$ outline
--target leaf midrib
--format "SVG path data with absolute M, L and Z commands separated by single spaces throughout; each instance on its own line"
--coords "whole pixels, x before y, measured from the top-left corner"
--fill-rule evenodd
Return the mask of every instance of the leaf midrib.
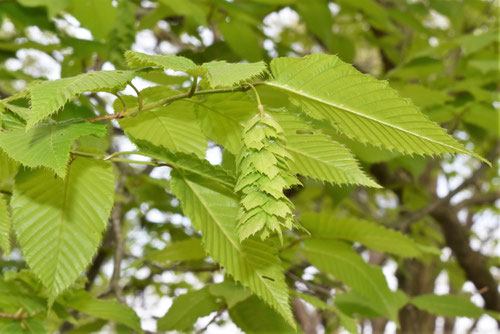
M 358 112 L 344 106 L 335 103 L 330 101 L 327 101 L 321 98 L 313 96 L 300 90 L 298 90 L 285 84 L 285 85 L 274 82 L 264 82 L 264 84 L 284 90 L 308 99 L 324 104 L 355 115 L 369 120 L 394 129 L 433 143 L 440 146 L 444 146 L 449 148 L 453 151 L 461 152 L 466 154 L 470 154 L 470 152 L 454 146 L 441 142 L 426 137 L 400 127 L 380 120 Z

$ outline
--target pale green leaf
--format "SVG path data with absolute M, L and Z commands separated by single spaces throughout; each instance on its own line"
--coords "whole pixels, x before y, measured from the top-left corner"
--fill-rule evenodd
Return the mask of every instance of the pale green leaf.
M 293 172 L 299 174 L 328 182 L 339 184 L 358 184 L 373 187 L 380 187 L 361 170 L 358 163 L 353 155 L 347 148 L 323 134 L 315 130 L 311 124 L 297 116 L 287 112 L 280 112 L 278 111 L 272 114 L 284 129 L 287 143 L 286 148 L 294 159 L 289 163 Z
M 5 254 L 9 257 L 10 251 L 10 234 L 12 222 L 11 221 L 11 214 L 10 214 L 6 198 L 3 194 L 0 194 L 0 246 Z
M 203 289 L 188 292 L 178 297 L 174 300 L 172 305 L 164 316 L 158 320 L 158 330 L 163 331 L 168 331 L 177 330 L 186 332 L 191 329 L 198 318 L 206 316 L 222 307 L 223 303 L 218 298 L 211 294 L 208 287 L 201 288 Z
M 195 104 L 195 108 L 203 130 L 208 137 L 224 147 L 232 153 L 236 154 L 240 151 L 242 144 L 243 123 L 247 121 L 258 112 L 255 102 L 251 101 L 246 93 L 231 93 L 222 95 L 212 95 L 202 100 L 192 100 Z
M 70 99 L 85 92 L 97 92 L 101 91 L 112 92 L 117 91 L 122 89 L 137 75 L 137 71 L 126 71 L 117 70 L 113 71 L 104 71 L 85 73 L 72 77 L 64 78 L 53 81 L 46 81 L 28 88 L 31 101 L 31 109 L 27 123 L 27 129 L 29 129 L 64 106 Z
M 381 268 L 370 265 L 364 262 L 360 255 L 353 251 L 350 246 L 342 242 L 330 240 L 311 239 L 305 241 L 305 250 L 306 256 L 312 265 L 325 272 L 333 275 L 338 279 L 342 281 L 373 303 L 379 311 L 393 321 L 397 321 L 398 305 L 395 295 L 389 288 L 382 272 Z
M 194 173 L 184 169 L 176 169 L 172 174 L 171 190 L 180 200 L 185 214 L 192 219 L 193 225 L 201 230 L 203 243 L 210 256 L 221 264 L 230 275 L 245 286 L 249 287 L 254 293 L 280 313 L 290 324 L 294 323 L 288 299 L 288 291 L 284 279 L 283 270 L 276 255 L 276 249 L 260 241 L 252 239 L 240 243 L 236 228 L 238 205 L 238 201 L 232 190 L 234 186 L 227 188 L 225 184 L 227 179 L 222 178 L 220 182 L 215 181 L 221 173 L 221 169 L 205 163 L 202 169 L 198 168 Z
M 0 149 L 0 188 L 10 184 L 13 183 L 13 179 L 18 169 L 18 163 L 14 160 L 10 159 L 8 155 L 4 153 L 2 149 Z
M 201 75 L 204 71 L 199 68 L 194 62 L 187 58 L 179 56 L 169 55 L 165 55 L 159 56 L 149 55 L 133 51 L 126 51 L 125 56 L 128 66 L 132 68 L 139 68 L 147 66 L 160 67 L 164 69 L 169 69 L 175 71 L 181 71 L 190 74 L 194 76 Z
M 241 285 L 235 282 L 231 281 L 225 281 L 218 284 L 214 284 L 209 287 L 210 293 L 215 296 L 224 298 L 229 309 L 235 305 L 251 296 L 252 294 L 250 290 L 245 288 Z
M 361 142 L 396 150 L 408 154 L 467 153 L 484 160 L 460 144 L 436 124 L 428 120 L 411 101 L 401 98 L 396 91 L 389 87 L 387 82 L 377 80 L 371 76 L 363 74 L 334 55 L 313 54 L 301 59 L 293 58 L 276 58 L 271 63 L 271 69 L 275 79 L 267 84 L 288 93 L 293 103 L 297 105 L 306 113 L 314 118 L 328 121 L 342 133 Z
M 167 245 L 161 250 L 154 251 L 147 254 L 143 259 L 160 263 L 168 263 L 180 261 L 185 261 L 203 259 L 206 257 L 205 251 L 204 250 L 200 239 L 189 239 L 181 241 L 175 242 Z
M 223 21 L 219 22 L 217 26 L 224 39 L 225 43 L 241 58 L 250 61 L 257 61 L 264 58 L 265 49 L 261 46 L 260 37 L 257 29 L 255 29 L 255 25 L 249 24 L 240 19 L 237 19 L 232 17 L 230 22 Z
M 138 140 L 145 140 L 157 146 L 160 146 L 175 152 L 195 153 L 200 157 L 205 157 L 208 144 L 208 140 L 204 137 L 195 115 L 193 104 L 188 101 L 178 101 L 168 106 L 157 108 L 151 110 L 140 112 L 137 116 L 124 118 L 119 121 L 120 125 L 128 136 L 132 137 L 133 141 Z
M 237 304 L 228 310 L 232 321 L 242 330 L 247 334 L 278 333 L 282 334 L 287 333 L 296 333 L 298 332 L 278 314 L 261 300 L 255 296 L 251 296 L 251 297 Z
M 227 63 L 223 61 L 213 61 L 199 66 L 189 59 L 179 56 L 168 55 L 156 56 L 144 54 L 132 51 L 128 51 L 125 55 L 129 67 L 136 68 L 147 66 L 159 67 L 176 71 L 181 71 L 197 77 L 203 77 L 207 82 L 210 87 L 230 87 L 263 75 L 267 71 L 265 62 L 247 63 Z
M 201 66 L 208 72 L 205 77 L 210 87 L 231 87 L 244 82 L 249 81 L 265 74 L 267 70 L 265 63 L 261 61 L 253 63 L 227 63 L 223 61 L 212 61 L 214 62 L 205 63 Z
M 104 39 L 112 29 L 118 18 L 118 13 L 117 9 L 113 4 L 112 0 L 73 0 L 69 9 L 71 14 L 86 28 L 92 32 L 94 38 L 99 39 Z
M 98 247 L 112 207 L 114 194 L 114 177 L 111 163 L 78 157 L 72 162 L 65 179 L 56 178 L 48 170 L 38 169 L 32 171 L 24 170 L 17 175 L 13 196 L 11 201 L 14 231 L 28 265 L 47 289 L 52 299 L 73 283 L 90 262 Z
M 450 317 L 461 317 L 478 318 L 484 314 L 484 311 L 469 300 L 462 297 L 451 295 L 441 295 L 430 294 L 426 295 L 423 295 L 412 298 L 410 302 L 421 310 L 424 310 L 434 314 Z
M 70 152 L 73 142 L 77 139 L 84 136 L 91 135 L 104 136 L 107 132 L 106 127 L 99 124 L 94 124 L 77 120 L 69 120 L 71 121 L 43 123 L 39 124 L 27 131 L 25 131 L 22 123 L 15 124 L 16 126 L 0 132 L 0 147 L 13 159 L 28 167 L 48 167 L 61 177 L 66 176 L 67 164 L 70 158 Z
M 113 300 L 106 300 L 98 299 L 85 291 L 80 290 L 69 295 L 65 296 L 61 302 L 67 307 L 92 316 L 98 318 L 107 320 L 123 324 L 139 332 L 142 332 L 139 318 L 133 309 L 125 305 L 123 305 Z
M 337 217 L 331 215 L 308 212 L 302 216 L 301 221 L 303 225 L 311 234 L 313 238 L 330 239 L 340 239 L 360 243 L 371 249 L 407 257 L 415 257 L 422 254 L 417 244 L 410 238 L 397 231 L 388 229 L 375 223 L 365 220 L 350 217 L 346 218 Z
M 71 0 L 19 0 L 18 2 L 24 6 L 27 7 L 31 7 L 46 6 L 49 17 L 52 17 L 59 13 L 59 12 L 67 7 L 71 2 Z

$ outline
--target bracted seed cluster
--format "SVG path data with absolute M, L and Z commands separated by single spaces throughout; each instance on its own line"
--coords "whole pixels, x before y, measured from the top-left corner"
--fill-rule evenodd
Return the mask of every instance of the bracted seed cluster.
M 283 130 L 277 122 L 268 114 L 254 116 L 247 124 L 244 131 L 242 150 L 237 159 L 238 179 L 234 190 L 240 192 L 241 196 L 237 227 L 240 239 L 243 240 L 253 235 L 259 236 L 263 240 L 276 232 L 282 241 L 282 228 L 290 229 L 296 224 L 292 213 L 293 205 L 289 199 L 284 195 L 283 190 L 301 183 L 289 170 L 288 160 L 292 158 L 284 147 L 285 141 Z

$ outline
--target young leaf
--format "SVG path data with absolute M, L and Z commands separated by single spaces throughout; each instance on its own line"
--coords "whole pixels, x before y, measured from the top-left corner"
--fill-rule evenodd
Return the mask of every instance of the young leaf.
M 303 215 L 301 221 L 303 225 L 311 234 L 313 238 L 318 238 L 331 240 L 340 239 L 354 242 L 358 242 L 372 249 L 407 257 L 415 257 L 422 254 L 416 243 L 408 237 L 397 231 L 388 229 L 369 221 L 353 218 L 344 218 L 310 212 Z
M 206 135 L 229 151 L 234 154 L 238 154 L 241 149 L 244 123 L 254 116 L 256 112 L 256 106 L 254 101 L 251 101 L 246 93 L 230 93 L 228 94 L 208 96 L 202 100 L 193 100 L 201 126 Z
M 241 285 L 235 282 L 227 280 L 218 284 L 214 284 L 210 285 L 209 289 L 211 294 L 217 297 L 222 297 L 226 302 L 228 308 L 232 308 L 233 306 L 246 299 L 250 297 L 252 294 L 250 290 L 245 288 Z
M 283 128 L 287 143 L 286 149 L 294 159 L 290 162 L 290 168 L 294 173 L 299 174 L 320 180 L 337 184 L 358 184 L 371 187 L 380 187 L 361 170 L 358 163 L 353 155 L 347 148 L 323 134 L 314 129 L 312 125 L 298 116 L 288 112 L 283 112 L 275 111 L 273 115 Z
M 484 314 L 484 311 L 469 300 L 462 297 L 451 295 L 441 295 L 429 294 L 427 295 L 423 295 L 412 298 L 410 302 L 420 309 L 435 314 L 448 317 L 461 317 L 478 318 Z
M 397 92 L 388 86 L 387 82 L 377 80 L 369 75 L 362 74 L 349 64 L 343 62 L 335 55 L 313 54 L 301 59 L 287 57 L 274 59 L 271 63 L 271 69 L 275 79 L 267 84 L 289 94 L 292 102 L 313 118 L 329 121 L 341 132 L 362 142 L 384 147 L 408 154 L 425 154 L 462 153 L 470 154 L 482 160 L 479 156 L 468 150 L 436 124 L 428 120 L 411 101 L 400 97 Z
M 203 76 L 207 81 L 210 87 L 214 88 L 221 87 L 231 87 L 243 82 L 250 81 L 255 78 L 264 75 L 267 70 L 266 65 L 263 61 L 252 63 L 227 63 L 223 61 L 212 61 L 214 62 L 205 63 L 201 66 L 206 70 L 206 75 Z
M 264 62 L 248 63 L 227 63 L 223 61 L 215 61 L 203 64 L 199 66 L 189 59 L 183 57 L 168 55 L 156 56 L 148 55 L 132 51 L 128 51 L 125 55 L 129 67 L 134 68 L 149 66 L 159 67 L 176 71 L 181 71 L 189 74 L 193 76 L 202 77 L 206 80 L 209 86 L 213 88 L 218 87 L 231 87 L 243 82 L 251 80 L 256 77 L 263 75 L 266 71 L 266 66 Z
M 72 163 L 65 179 L 56 178 L 49 171 L 41 169 L 21 171 L 17 176 L 11 203 L 13 215 L 13 227 L 27 263 L 30 268 L 47 288 L 52 299 L 73 283 L 91 260 L 99 245 L 112 207 L 114 194 L 114 177 L 111 163 L 78 157 Z
M 382 272 L 380 268 L 366 264 L 363 259 L 346 244 L 338 241 L 310 239 L 305 241 L 305 251 L 307 259 L 318 269 L 331 274 L 371 301 L 375 305 L 379 311 L 393 321 L 397 321 L 398 304 L 396 300 L 395 295 L 389 288 Z
M 12 182 L 15 175 L 18 169 L 18 163 L 14 160 L 10 159 L 9 156 L 0 149 L 0 187 L 1 187 Z
M 186 168 L 176 168 L 172 174 L 171 190 L 179 198 L 185 214 L 191 218 L 194 227 L 201 230 L 204 247 L 212 258 L 220 263 L 232 277 L 251 289 L 254 293 L 280 313 L 290 324 L 294 323 L 288 299 L 288 291 L 284 278 L 283 271 L 276 253 L 276 249 L 252 238 L 241 243 L 236 230 L 236 219 L 238 208 L 238 202 L 231 188 L 226 187 L 227 179 L 222 170 L 205 162 L 191 160 L 191 168 L 195 172 L 191 172 Z M 187 161 L 182 164 L 187 166 Z
M 169 69 L 175 71 L 179 71 L 187 73 L 193 76 L 200 76 L 205 72 L 191 60 L 187 58 L 179 56 L 169 55 L 156 56 L 150 55 L 145 54 L 133 51 L 126 51 L 125 56 L 127 63 L 130 68 L 139 68 L 147 66 L 157 67 L 161 67 L 164 69 Z
M 282 241 L 282 228 L 291 229 L 296 225 L 292 211 L 294 207 L 290 200 L 284 195 L 283 190 L 301 183 L 289 171 L 288 162 L 291 158 L 285 148 L 285 140 L 282 128 L 269 114 L 261 115 L 257 115 L 246 123 L 243 138 L 243 146 L 237 158 L 238 179 L 234 190 L 241 193 L 240 208 L 238 215 L 238 233 L 240 240 L 244 240 L 251 236 L 255 235 L 264 240 L 276 232 Z
M 200 239 L 188 239 L 186 240 L 180 241 L 173 243 L 167 245 L 161 250 L 154 251 L 147 254 L 143 259 L 160 263 L 168 263 L 180 261 L 185 261 L 203 259 L 206 257 L 205 251 L 204 250 Z
M 172 151 L 177 152 L 195 153 L 200 157 L 205 157 L 208 144 L 208 140 L 205 138 L 197 121 L 193 104 L 188 101 L 177 101 L 171 105 L 142 112 L 136 116 L 122 119 L 119 122 L 126 134 L 131 137 L 133 141 L 138 140 L 146 140 L 157 146 L 161 146 Z
M 65 306 L 86 314 L 102 319 L 109 320 L 114 322 L 123 324 L 141 333 L 142 331 L 139 318 L 133 309 L 129 307 L 112 300 L 105 300 L 97 299 L 87 292 L 80 290 L 63 297 L 61 303 Z
M 272 309 L 255 296 L 252 296 L 247 299 L 237 304 L 228 310 L 232 321 L 243 331 L 248 334 L 275 333 L 297 333 L 297 331 L 292 327 Z
M 30 129 L 44 119 L 57 111 L 61 108 L 72 98 L 86 92 L 97 92 L 101 91 L 112 92 L 117 91 L 122 89 L 137 75 L 137 71 L 125 71 L 118 70 L 114 71 L 104 71 L 85 73 L 72 77 L 64 78 L 53 81 L 46 81 L 28 88 L 31 101 L 31 109 L 27 123 L 27 129 Z
M 0 246 L 4 253 L 9 257 L 10 251 L 10 234 L 12 222 L 11 221 L 11 217 L 8 206 L 7 202 L 3 194 L 0 194 Z
M 158 320 L 158 330 L 162 331 L 171 331 L 176 330 L 186 332 L 192 329 L 194 324 L 198 318 L 209 315 L 211 313 L 220 309 L 223 305 L 222 301 L 209 292 L 209 288 L 208 286 L 198 290 L 189 292 L 178 297 L 174 300 L 172 305 L 164 316 Z
M 104 136 L 107 132 L 106 127 L 99 124 L 93 124 L 79 120 L 68 120 L 70 121 L 43 123 L 39 124 L 27 131 L 24 128 L 24 124 L 20 122 L 0 132 L 0 147 L 13 159 L 28 167 L 47 167 L 53 170 L 60 177 L 64 178 L 67 170 L 67 164 L 70 158 L 70 151 L 74 140 L 84 136 L 91 135 Z

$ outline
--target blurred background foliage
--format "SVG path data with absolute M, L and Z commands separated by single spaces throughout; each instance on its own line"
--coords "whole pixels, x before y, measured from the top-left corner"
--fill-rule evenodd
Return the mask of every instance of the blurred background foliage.
M 500 257 L 498 144 L 500 123 L 498 1 L 476 0 L 168 0 L 148 1 L 101 0 L 0 0 L 0 98 L 9 97 L 36 80 L 56 79 L 94 70 L 126 68 L 122 53 L 130 49 L 150 54 L 172 54 L 185 56 L 198 63 L 224 59 L 230 62 L 268 60 L 282 56 L 302 56 L 316 52 L 335 54 L 364 72 L 387 81 L 405 97 L 412 99 L 431 120 L 439 123 L 469 148 L 489 159 L 494 167 L 481 166 L 477 160 L 462 155 L 433 158 L 411 157 L 353 142 L 333 132 L 328 134 L 348 146 L 358 158 L 364 170 L 370 173 L 385 189 L 368 189 L 351 186 L 341 187 L 303 179 L 307 187 L 296 189 L 288 194 L 295 204 L 298 216 L 307 211 L 364 218 L 404 233 L 435 251 L 414 259 L 372 251 L 360 246 L 358 250 L 369 263 L 382 267 L 392 289 L 397 287 L 410 296 L 430 293 L 463 295 L 487 310 L 500 312 L 500 300 L 498 288 Z M 177 201 L 168 191 L 168 167 L 127 167 L 122 171 L 126 178 L 122 195 L 126 251 L 121 279 L 128 304 L 135 308 L 141 318 L 144 329 L 154 331 L 157 318 L 163 316 L 176 295 L 222 280 L 222 272 L 202 251 L 187 218 L 183 217 Z M 437 316 L 408 304 L 400 312 L 400 333 L 494 333 L 496 322 L 486 316 L 476 319 Z M 324 291 L 344 291 L 342 284 L 330 276 L 321 274 L 300 255 L 291 250 L 281 253 L 288 260 L 287 275 L 291 287 L 329 302 L 332 296 Z M 336 298 L 336 304 L 344 313 L 362 318 L 360 330 L 364 333 L 394 333 L 397 327 L 368 306 L 362 309 L 354 294 L 345 293 Z M 337 332 L 341 321 L 335 313 L 294 299 L 294 312 L 305 333 Z M 95 295 L 104 292 L 111 275 L 114 246 L 109 232 L 81 284 Z M 56 116 L 62 119 L 111 111 L 114 96 L 99 93 L 82 95 Z M 68 323 L 54 321 L 52 331 L 83 333 L 106 330 L 107 322 L 67 313 Z M 133 82 L 141 88 L 161 83 L 176 89 L 189 86 L 189 78 L 175 72 L 147 72 Z M 194 327 L 214 332 L 238 331 L 225 312 L 205 329 L 210 317 L 201 318 Z M 114 131 L 105 139 L 83 139 L 98 141 L 104 150 L 110 147 L 131 148 L 116 123 Z M 206 154 L 210 161 L 232 169 L 232 157 L 213 144 Z M 0 167 L 0 190 L 9 191 L 16 166 Z M 0 262 L 2 270 L 21 270 L 25 266 L 15 249 L 10 259 Z M 279 105 L 284 98 L 259 87 L 265 105 Z M 257 309 L 260 301 L 250 299 L 246 305 L 231 310 L 234 322 L 253 304 Z M 178 242 L 186 242 L 183 248 L 168 246 Z M 31 294 L 39 288 L 31 281 Z M 13 279 L 29 280 L 17 274 Z

